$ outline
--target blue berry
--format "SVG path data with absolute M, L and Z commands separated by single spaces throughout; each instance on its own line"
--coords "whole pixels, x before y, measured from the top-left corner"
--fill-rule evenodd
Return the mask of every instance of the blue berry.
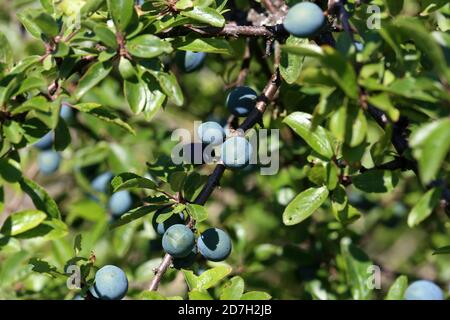
M 61 157 L 59 153 L 55 151 L 51 150 L 45 150 L 47 151 L 42 151 L 38 156 L 38 164 L 40 171 L 44 174 L 48 175 L 53 173 L 59 168 L 61 160 Z
M 232 244 L 230 239 L 227 233 L 220 229 L 216 228 L 210 228 L 203 232 L 200 236 L 198 240 L 198 249 L 201 254 L 207 259 L 211 261 L 222 261 L 226 259 L 230 254 L 232 249 Z
M 98 192 L 105 193 L 107 193 L 109 189 L 109 184 L 113 177 L 113 174 L 110 172 L 106 172 L 98 176 L 93 180 L 92 181 L 91 185 L 94 190 Z
M 169 228 L 173 225 L 178 224 L 184 224 L 184 218 L 182 213 L 178 214 L 174 214 L 169 218 L 163 222 L 161 223 L 157 223 L 156 220 L 160 214 L 167 213 L 171 210 L 173 209 L 171 208 L 166 208 L 161 210 L 161 209 L 156 211 L 152 219 L 152 225 L 154 229 L 158 234 L 162 236 L 167 230 Z
M 132 206 L 133 202 L 132 196 L 131 195 L 129 191 L 124 190 L 114 193 L 110 198 L 108 204 L 109 209 L 111 213 L 114 217 L 119 217 L 130 210 Z
M 325 23 L 325 18 L 324 13 L 320 7 L 314 3 L 310 2 L 302 2 L 297 4 L 290 8 L 284 20 L 283 24 L 285 29 L 291 34 L 297 37 L 306 38 L 311 37 L 315 35 L 321 30 Z
M 413 282 L 409 285 L 405 292 L 405 300 L 443 300 L 444 298 L 442 290 L 438 286 L 432 282 L 427 280 L 421 280 Z
M 226 167 L 233 168 L 241 168 L 246 167 L 249 163 L 252 156 L 252 146 L 244 137 L 236 136 L 230 138 L 226 140 L 221 149 L 221 159 Z
M 93 288 L 91 292 L 93 296 L 102 300 L 119 300 L 123 298 L 126 294 L 128 289 L 128 280 L 126 275 L 124 271 L 116 266 L 110 265 L 106 265 L 97 271 L 95 277 L 95 283 Z
M 223 140 L 225 136 L 225 132 L 223 128 L 219 123 L 211 121 L 209 121 L 201 124 L 198 128 L 198 134 L 203 143 L 207 144 L 217 145 L 223 143 Z
M 179 51 L 177 54 L 177 58 L 176 59 L 178 62 L 179 67 L 184 71 L 188 73 L 193 72 L 199 69 L 203 66 L 204 61 L 206 57 L 206 53 L 202 52 L 197 52 L 187 51 L 183 52 Z
M 255 107 L 257 98 L 257 94 L 254 90 L 249 87 L 241 86 L 242 87 L 237 87 L 232 90 L 228 95 L 226 101 L 226 105 L 230 112 L 231 113 L 236 116 L 241 117 L 247 116 L 250 112 Z
M 53 136 L 53 132 L 51 131 L 46 134 L 39 140 L 35 143 L 34 144 L 33 146 L 37 148 L 37 149 L 44 150 L 50 149 L 52 147 L 54 139 Z
M 73 109 L 69 106 L 65 104 L 62 104 L 60 111 L 60 115 L 65 121 L 70 122 L 73 118 L 74 113 Z
M 175 258 L 182 258 L 187 256 L 191 252 L 195 245 L 195 238 L 193 232 L 186 225 L 177 224 L 168 228 L 165 234 L 163 235 L 162 244 L 164 251 L 169 254 Z

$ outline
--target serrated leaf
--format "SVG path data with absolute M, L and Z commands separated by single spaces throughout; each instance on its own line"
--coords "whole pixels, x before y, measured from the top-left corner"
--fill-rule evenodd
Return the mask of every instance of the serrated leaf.
M 83 103 L 79 104 L 73 105 L 73 107 L 84 113 L 86 113 L 99 119 L 104 121 L 118 126 L 132 134 L 135 135 L 135 131 L 129 124 L 125 122 L 116 115 L 115 115 L 111 109 L 107 108 L 96 103 Z
M 194 273 L 194 272 L 190 270 L 186 270 L 182 269 L 183 274 L 186 282 L 190 291 L 194 290 L 198 285 L 198 278 Z
M 24 177 L 20 182 L 21 189 L 30 196 L 36 208 L 41 211 L 45 212 L 51 217 L 57 219 L 61 219 L 61 214 L 56 203 L 49 195 L 44 188 L 43 188 L 35 182 L 29 179 Z
M 196 288 L 199 290 L 206 290 L 216 285 L 217 284 L 229 274 L 231 273 L 232 269 L 231 267 L 223 266 L 219 266 L 211 269 L 209 269 L 202 273 L 197 279 L 197 284 Z
M 185 39 L 178 39 L 174 42 L 174 46 L 179 50 L 198 52 L 202 52 L 220 54 L 233 55 L 234 51 L 229 42 L 223 39 L 198 38 L 193 39 L 193 38 L 186 37 Z
M 106 62 L 98 62 L 92 65 L 85 74 L 80 80 L 77 86 L 77 88 L 74 94 L 75 97 L 78 101 L 85 93 L 98 84 L 105 78 L 108 76 L 112 69 L 112 64 L 108 61 Z
M 113 188 L 113 192 L 118 192 L 116 191 L 134 188 L 140 188 L 151 189 L 153 190 L 157 188 L 157 186 L 152 180 L 145 178 L 133 173 L 125 172 L 127 173 L 122 173 L 114 177 L 110 184 Z
M 136 57 L 143 58 L 153 58 L 158 56 L 164 53 L 170 53 L 172 50 L 171 44 L 167 41 L 165 41 L 153 35 L 148 34 L 144 34 L 132 39 L 127 42 L 126 46 L 130 54 Z
M 303 221 L 312 215 L 323 203 L 327 199 L 329 192 L 326 187 L 321 187 L 317 188 L 310 188 L 304 191 L 295 197 L 289 204 L 286 208 L 283 213 L 283 223 L 289 226 L 297 224 Z
M 132 20 L 134 9 L 134 0 L 107 0 L 108 8 L 113 20 L 115 25 L 119 31 L 125 31 L 125 30 Z
M 301 112 L 294 112 L 287 116 L 283 121 L 285 123 L 295 131 L 312 149 L 321 155 L 328 159 L 332 158 L 334 154 L 332 146 L 327 133 L 323 127 L 319 126 L 313 127 L 311 120 L 312 120 L 312 116 L 309 114 Z
M 46 219 L 47 215 L 46 213 L 38 210 L 26 210 L 19 212 L 13 213 L 5 222 L 1 230 L 1 233 L 13 236 L 17 235 L 34 228 L 40 224 Z
M 131 110 L 134 114 L 138 114 L 142 112 L 146 106 L 147 100 L 146 84 L 139 79 L 135 78 L 136 79 L 128 80 L 124 81 L 124 95 L 129 105 Z
M 184 102 L 184 98 L 183 93 L 174 74 L 171 72 L 167 73 L 163 72 L 159 72 L 156 76 L 162 89 L 167 96 L 178 106 L 182 106 Z
M 201 222 L 207 220 L 208 216 L 208 214 L 204 206 L 199 205 L 195 204 L 188 203 L 187 206 L 188 213 L 192 216 L 192 218 L 198 222 Z
M 225 23 L 225 20 L 223 16 L 213 8 L 197 6 L 190 10 L 181 11 L 181 15 L 185 16 L 197 21 L 211 25 L 215 27 L 223 27 Z
M 245 284 L 243 279 L 238 276 L 234 276 L 228 283 L 223 286 L 222 292 L 220 296 L 220 300 L 240 300 L 243 294 Z

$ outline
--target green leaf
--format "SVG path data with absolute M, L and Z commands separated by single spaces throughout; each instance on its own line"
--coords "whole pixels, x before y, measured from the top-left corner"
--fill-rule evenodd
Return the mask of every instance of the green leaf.
M 8 121 L 10 122 L 6 122 L 3 126 L 3 131 L 7 140 L 14 144 L 18 144 L 21 141 L 24 134 L 24 130 L 21 125 L 17 122 L 15 121 Z
M 418 162 L 420 176 L 423 183 L 427 184 L 435 179 L 444 160 L 450 149 L 450 119 L 446 118 L 419 127 L 411 136 L 410 144 L 413 149 L 413 154 Z
M 385 299 L 386 300 L 403 300 L 404 298 L 404 294 L 407 288 L 408 284 L 408 280 L 406 276 L 402 275 L 403 276 L 399 276 L 391 286 L 389 290 Z
M 178 106 L 182 106 L 184 102 L 184 97 L 181 89 L 175 76 L 172 72 L 167 73 L 163 72 L 158 72 L 157 75 L 156 75 L 162 89 L 167 96 Z
M 147 206 L 144 206 L 136 208 L 135 208 L 121 216 L 120 219 L 117 220 L 112 223 L 111 222 L 110 228 L 113 229 L 126 224 L 143 217 L 157 210 L 162 206 L 159 205 L 151 205 Z
M 172 50 L 171 44 L 167 41 L 165 41 L 153 35 L 145 34 L 146 35 L 141 35 L 132 39 L 127 42 L 126 46 L 130 54 L 136 57 L 143 58 L 153 58 L 158 56 L 164 53 L 170 53 Z
M 82 218 L 91 221 L 97 222 L 106 219 L 106 211 L 101 204 L 91 200 L 82 200 L 70 204 L 68 210 L 69 213 L 66 219 L 66 223 L 70 224 L 77 218 Z
M 84 17 L 89 16 L 96 12 L 103 4 L 106 1 L 104 0 L 87 0 L 83 6 L 80 11 L 80 14 Z
M 220 296 L 220 300 L 240 300 L 243 294 L 245 285 L 244 281 L 241 277 L 237 276 L 234 276 L 229 282 L 225 284 L 222 290 L 222 292 Z
M 187 209 L 189 214 L 192 218 L 198 222 L 201 222 L 207 220 L 208 216 L 208 214 L 204 206 L 199 205 L 195 204 L 188 203 L 187 205 Z
M 188 295 L 190 300 L 213 300 L 213 299 L 209 294 L 207 291 L 200 290 L 196 289 L 193 290 L 188 293 Z
M 79 104 L 73 105 L 74 108 L 84 113 L 86 113 L 99 119 L 112 124 L 116 125 L 134 135 L 135 133 L 134 129 L 127 123 L 114 114 L 112 110 L 100 105 L 96 103 L 83 103 Z
M 55 139 L 54 146 L 56 151 L 62 151 L 64 150 L 70 145 L 71 141 L 71 136 L 68 127 L 66 123 L 62 118 L 58 122 L 57 126 L 55 129 Z
M 40 28 L 34 20 L 34 19 L 29 10 L 26 11 L 22 12 L 21 12 L 16 15 L 19 20 L 28 32 L 35 38 L 40 40 L 41 38 L 41 30 Z
M 428 217 L 439 203 L 442 191 L 442 188 L 432 188 L 423 195 L 412 209 L 408 216 L 408 220 L 407 222 L 409 227 L 413 227 L 418 225 Z
M 39 111 L 45 113 L 49 113 L 51 110 L 51 103 L 47 101 L 47 99 L 42 96 L 36 96 L 26 101 L 22 104 L 16 108 L 12 110 L 12 114 L 15 115 L 33 110 Z
M 178 39 L 174 42 L 174 46 L 179 50 L 198 52 L 202 52 L 220 54 L 233 55 L 234 51 L 228 41 L 223 39 L 198 38 L 191 38 L 187 37 L 184 39 Z
M 352 295 L 354 300 L 366 300 L 370 298 L 371 294 L 371 290 L 368 281 L 370 281 L 370 268 L 373 264 L 362 250 L 352 244 L 350 238 L 344 238 L 341 242 L 341 253 L 345 266 L 345 271 Z
M 400 114 L 399 110 L 394 106 L 388 93 L 381 93 L 381 94 L 369 96 L 368 99 L 369 102 L 378 108 L 386 112 L 389 117 L 393 122 L 397 122 L 399 118 Z
M 117 49 L 118 45 L 116 40 L 116 36 L 114 34 L 110 29 L 106 27 L 101 25 L 97 25 L 94 29 L 94 31 L 96 35 L 99 39 L 102 42 L 107 46 L 114 49 Z
M 430 35 L 430 33 L 420 20 L 418 18 L 406 17 L 399 17 L 394 21 L 394 25 L 402 36 L 404 40 L 413 40 L 416 46 L 423 52 L 424 52 L 433 65 L 435 70 L 446 77 L 447 81 L 450 81 L 450 69 L 449 69 L 443 52 L 439 46 Z
M 361 144 L 365 141 L 367 130 L 367 121 L 361 108 L 353 105 L 344 105 L 339 108 L 333 115 L 330 120 L 330 130 L 339 141 L 344 142 L 351 147 L 355 147 Z
M 332 78 L 333 78 L 337 86 L 341 88 L 349 98 L 358 99 L 359 89 L 357 82 L 357 77 L 354 69 L 351 63 L 338 51 L 330 47 L 324 47 L 324 52 L 325 54 L 321 60 L 322 64 L 328 68 L 327 70 Z
M 17 92 L 14 93 L 15 97 L 26 92 L 30 91 L 34 89 L 38 89 L 43 87 L 46 86 L 46 82 L 43 78 L 39 77 L 30 77 L 26 79 L 25 79 L 21 85 Z
M 8 69 L 12 66 L 14 59 L 11 45 L 10 44 L 5 35 L 1 32 L 0 33 L 0 45 L 1 43 L 0 50 L 0 64 L 6 65 Z
M 273 297 L 267 293 L 258 291 L 251 291 L 242 295 L 242 296 L 240 300 L 269 300 Z
M 127 100 L 131 110 L 135 114 L 139 114 L 146 108 L 147 99 L 146 84 L 138 78 L 132 80 L 128 80 L 124 81 L 124 95 Z
M 53 18 L 52 16 L 46 13 L 39 13 L 34 19 L 35 24 L 39 27 L 42 32 L 43 33 L 50 37 L 54 37 L 58 35 L 59 31 L 59 27 L 57 23 Z
M 190 270 L 186 270 L 182 269 L 183 274 L 188 287 L 191 291 L 197 288 L 198 286 L 198 278 L 194 273 L 194 272 Z
M 108 8 L 113 20 L 115 25 L 119 31 L 125 31 L 125 30 L 132 20 L 134 11 L 134 0 L 107 0 Z
M 47 216 L 44 212 L 37 210 L 26 210 L 19 212 L 13 213 L 5 222 L 1 230 L 1 233 L 9 235 L 14 236 L 34 228 L 40 224 L 45 220 Z
M 361 174 L 356 175 L 352 177 L 352 181 L 354 186 L 360 190 L 369 193 L 382 193 L 391 192 L 396 186 L 398 182 L 399 178 L 397 173 L 387 170 L 372 169 L 374 170 L 369 170 Z
M 211 25 L 215 27 L 223 27 L 225 23 L 224 17 L 213 8 L 196 6 L 193 9 L 185 11 L 181 11 L 181 16 L 185 16 L 197 21 Z
M 74 95 L 78 101 L 85 93 L 98 84 L 105 78 L 106 78 L 112 69 L 112 66 L 110 62 L 97 62 L 91 66 L 85 74 L 80 80 Z
M 445 246 L 437 249 L 433 252 L 433 255 L 446 254 L 450 254 L 450 244 L 449 246 Z
M 151 189 L 153 190 L 157 188 L 157 186 L 152 180 L 145 178 L 133 173 L 125 172 L 115 176 L 111 182 L 111 186 L 113 187 L 113 192 L 118 192 L 116 191 L 135 188 L 140 188 Z
M 317 188 L 310 188 L 304 191 L 295 197 L 289 204 L 286 208 L 283 213 L 283 223 L 289 226 L 297 224 L 303 221 L 313 214 L 323 203 L 327 199 L 329 192 L 326 187 L 321 187 Z
M 307 43 L 292 43 L 289 45 L 284 45 L 281 47 L 283 51 L 288 53 L 295 54 L 303 56 L 321 58 L 324 54 L 323 49 L 319 46 L 315 44 Z
M 166 210 L 163 211 L 157 216 L 156 223 L 162 223 L 171 217 L 175 213 L 173 209 L 174 208 L 169 208 L 167 212 Z M 181 206 L 182 206 L 184 207 L 185 206 L 181 204 Z M 178 205 L 180 205 L 179 203 Z
M 161 294 L 157 292 L 153 291 L 144 291 L 139 295 L 139 299 L 144 300 L 167 300 L 167 298 Z
M 207 270 L 200 275 L 197 279 L 197 284 L 196 288 L 200 290 L 206 290 L 216 285 L 217 284 L 229 274 L 231 273 L 232 269 L 231 267 L 223 266 L 219 266 L 211 269 Z
M 41 211 L 45 212 L 51 217 L 57 219 L 61 219 L 61 214 L 56 203 L 48 194 L 45 189 L 40 186 L 35 182 L 25 177 L 20 181 L 21 189 L 30 196 L 36 208 Z
M 403 8 L 404 2 L 404 0 L 383 0 L 384 3 L 388 9 L 390 14 L 393 16 L 395 16 L 399 14 Z
M 299 55 L 290 53 L 286 50 L 282 50 L 281 52 L 280 71 L 283 78 L 288 84 L 292 84 L 299 78 L 302 68 L 304 60 L 304 57 Z M 296 46 L 296 45 L 305 43 L 309 40 L 294 37 L 290 36 L 286 41 L 286 46 L 292 45 Z
M 297 134 L 301 136 L 310 147 L 319 154 L 323 156 L 328 159 L 332 158 L 334 154 L 332 146 L 327 133 L 323 127 L 319 126 L 313 127 L 311 122 L 312 116 L 309 114 L 301 112 L 293 112 L 282 121 L 294 130 Z

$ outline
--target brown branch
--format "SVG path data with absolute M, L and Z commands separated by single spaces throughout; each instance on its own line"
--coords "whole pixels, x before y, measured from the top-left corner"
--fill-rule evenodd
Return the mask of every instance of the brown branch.
M 279 38 L 284 38 L 288 36 L 288 34 L 282 25 L 268 26 L 245 26 L 237 25 L 234 23 L 227 23 L 222 28 L 214 27 L 196 27 L 187 25 L 179 27 L 157 34 L 161 38 L 185 36 L 193 32 L 204 37 L 210 37 L 223 36 L 235 38 L 240 37 L 256 37 Z
M 281 83 L 281 77 L 278 69 L 277 69 L 263 91 L 254 109 L 239 128 L 245 132 L 256 124 L 260 122 L 262 116 L 266 109 L 269 102 L 273 101 Z M 219 184 L 225 170 L 224 164 L 220 163 L 216 165 L 216 166 L 212 174 L 208 178 L 208 180 L 198 196 L 194 201 L 195 204 L 204 205 Z M 172 257 L 166 253 L 159 267 L 154 270 L 155 274 L 150 284 L 149 289 L 151 291 L 156 291 L 163 276 L 172 263 Z M 191 228 L 195 225 L 195 221 L 191 219 L 188 224 Z

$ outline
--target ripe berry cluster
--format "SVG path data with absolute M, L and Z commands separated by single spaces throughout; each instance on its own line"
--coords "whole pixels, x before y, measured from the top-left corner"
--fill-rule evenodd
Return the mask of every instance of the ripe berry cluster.
M 173 257 L 173 266 L 178 269 L 190 267 L 194 263 L 198 252 L 209 261 L 222 261 L 226 259 L 231 252 L 232 246 L 231 240 L 227 233 L 220 229 L 216 228 L 211 228 L 206 230 L 199 235 L 197 239 L 194 233 L 185 223 L 185 219 L 184 214 L 174 214 L 168 219 L 161 223 L 157 223 L 158 216 L 165 213 L 170 209 L 165 208 L 157 211 L 153 217 L 152 226 L 158 234 L 162 236 L 162 246 L 165 252 L 169 254 Z

